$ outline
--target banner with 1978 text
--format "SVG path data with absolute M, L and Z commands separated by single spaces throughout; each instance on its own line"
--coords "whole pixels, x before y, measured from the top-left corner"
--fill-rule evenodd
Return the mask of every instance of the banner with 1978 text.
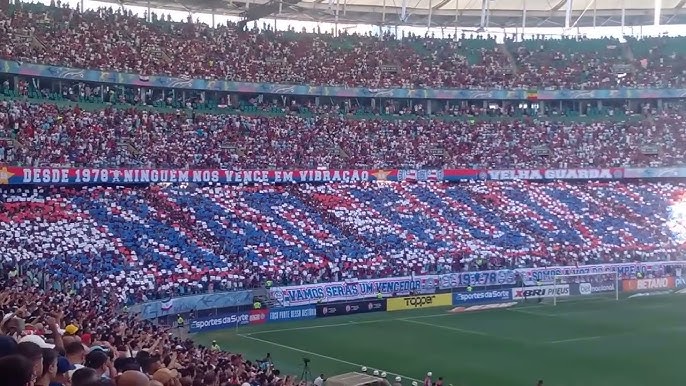
M 18 185 L 22 184 L 41 185 L 87 185 L 110 184 L 116 185 L 162 183 L 225 183 L 229 184 L 250 183 L 297 183 L 383 181 L 459 181 L 480 179 L 485 180 L 511 180 L 515 179 L 536 180 L 604 180 L 621 179 L 624 175 L 624 168 L 548 169 L 523 169 L 501 170 L 469 169 L 380 169 L 280 170 L 249 170 L 126 168 L 23 167 L 9 166 L 0 166 L 0 185 Z
M 383 297 L 400 296 L 411 294 L 433 293 L 437 290 L 450 290 L 470 286 L 477 287 L 510 287 L 515 285 L 518 280 L 527 285 L 533 285 L 538 282 L 551 283 L 556 275 L 586 274 L 608 272 L 617 272 L 622 276 L 634 276 L 640 272 L 645 275 L 652 273 L 660 274 L 667 266 L 679 267 L 686 266 L 686 261 L 669 261 L 665 262 L 637 262 L 613 264 L 599 264 L 580 266 L 565 266 L 507 269 L 484 271 L 464 272 L 436 275 L 425 275 L 389 278 L 322 283 L 270 288 L 271 297 L 284 306 L 293 306 L 311 304 L 322 302 L 349 301 L 375 297 L 380 293 Z

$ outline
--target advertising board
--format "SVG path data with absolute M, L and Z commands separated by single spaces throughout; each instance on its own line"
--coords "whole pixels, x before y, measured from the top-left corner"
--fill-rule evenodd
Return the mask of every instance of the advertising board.
M 580 295 L 585 296 L 594 294 L 599 293 L 607 293 L 616 291 L 616 283 L 611 281 L 601 282 L 591 283 L 587 282 L 583 283 L 576 283 L 570 284 L 570 289 L 571 295 Z
M 254 324 L 262 324 L 266 323 L 268 319 L 269 311 L 266 309 L 259 309 L 257 310 L 253 310 L 249 311 L 249 324 L 253 325 Z
M 387 309 L 387 303 L 385 298 L 380 300 L 374 300 L 339 303 L 334 303 L 317 305 L 316 312 L 317 317 L 325 317 L 346 315 L 364 313 L 386 311 Z
M 512 291 L 509 289 L 504 289 L 502 290 L 488 290 L 484 291 L 462 292 L 453 293 L 453 305 L 458 305 L 493 302 L 499 302 L 505 300 L 512 300 Z
M 276 322 L 289 321 L 311 319 L 315 319 L 317 314 L 315 306 L 304 306 L 300 307 L 292 307 L 276 309 L 270 310 L 268 316 L 268 322 Z
M 670 276 L 671 277 L 650 278 L 642 279 L 638 279 L 622 280 L 622 291 L 624 292 L 647 291 L 669 289 L 675 288 L 675 278 Z
M 269 310 L 265 309 L 261 309 L 237 313 L 233 313 L 203 318 L 191 319 L 189 326 L 189 332 L 196 332 L 220 329 L 229 328 L 234 328 L 246 325 L 262 324 L 268 321 L 269 314 Z
M 234 328 L 236 327 L 250 324 L 251 317 L 250 312 L 242 312 L 204 318 L 200 318 L 191 320 L 189 330 L 191 332 L 196 332 L 205 331 L 228 328 Z
M 563 297 L 570 296 L 570 286 L 569 284 L 554 286 L 550 285 L 544 286 L 514 288 L 512 288 L 512 300 L 524 300 L 528 298 L 548 298 L 556 296 L 559 297 Z
M 434 295 L 424 295 L 400 297 L 387 299 L 387 310 L 391 311 L 408 310 L 413 309 L 428 308 L 442 306 L 448 306 L 452 305 L 452 298 L 451 294 L 438 294 Z

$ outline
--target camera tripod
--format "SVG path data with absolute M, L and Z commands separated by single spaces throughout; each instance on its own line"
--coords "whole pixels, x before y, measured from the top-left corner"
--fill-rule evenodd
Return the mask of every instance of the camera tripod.
M 304 360 L 303 363 L 303 367 L 300 379 L 302 380 L 300 381 L 305 381 L 306 384 L 309 383 L 312 378 L 311 371 L 309 365 L 309 360 Z

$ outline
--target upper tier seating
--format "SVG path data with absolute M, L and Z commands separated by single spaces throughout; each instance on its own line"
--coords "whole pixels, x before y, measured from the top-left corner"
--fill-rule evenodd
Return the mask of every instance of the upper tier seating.
M 159 75 L 254 82 L 368 87 L 373 89 L 394 87 L 417 88 L 552 88 L 587 89 L 629 87 L 677 87 L 684 83 L 682 52 L 685 42 L 683 38 L 632 40 L 625 44 L 612 39 L 582 40 L 567 39 L 557 40 L 530 39 L 523 42 L 497 45 L 494 39 L 462 35 L 459 40 L 409 36 L 401 38 L 348 35 L 338 37 L 317 33 L 240 31 L 234 25 L 211 28 L 207 25 L 160 21 L 146 22 L 142 18 L 105 8 L 81 13 L 72 9 L 23 4 L 9 15 L 0 16 L 0 58 L 69 67 L 119 71 L 147 75 Z M 620 76 L 616 75 L 615 65 L 628 66 L 631 70 Z
M 367 119 L 297 115 L 262 116 L 258 115 L 190 115 L 108 107 L 101 110 L 87 111 L 80 108 L 0 100 L 0 141 L 13 143 L 0 153 L 0 163 L 30 166 L 65 165 L 100 167 L 134 166 L 149 167 L 194 168 L 290 169 L 323 167 L 332 168 L 456 168 L 602 167 L 680 165 L 686 153 L 686 125 L 680 112 L 665 112 L 644 120 L 599 118 L 590 122 L 580 121 L 571 122 L 556 119 L 510 118 L 479 120 L 445 120 L 437 118 L 417 118 L 371 117 Z M 542 146 L 550 150 L 547 156 L 538 155 L 537 150 Z M 642 151 L 647 145 L 657 149 L 657 155 Z

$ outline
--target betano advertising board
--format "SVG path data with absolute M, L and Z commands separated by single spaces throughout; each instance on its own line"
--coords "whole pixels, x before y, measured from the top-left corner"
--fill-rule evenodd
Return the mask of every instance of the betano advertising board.
M 644 279 L 640 279 L 622 280 L 622 291 L 625 292 L 648 291 L 658 290 L 671 289 L 675 288 L 675 278 L 670 276 L 671 277 L 649 278 Z

